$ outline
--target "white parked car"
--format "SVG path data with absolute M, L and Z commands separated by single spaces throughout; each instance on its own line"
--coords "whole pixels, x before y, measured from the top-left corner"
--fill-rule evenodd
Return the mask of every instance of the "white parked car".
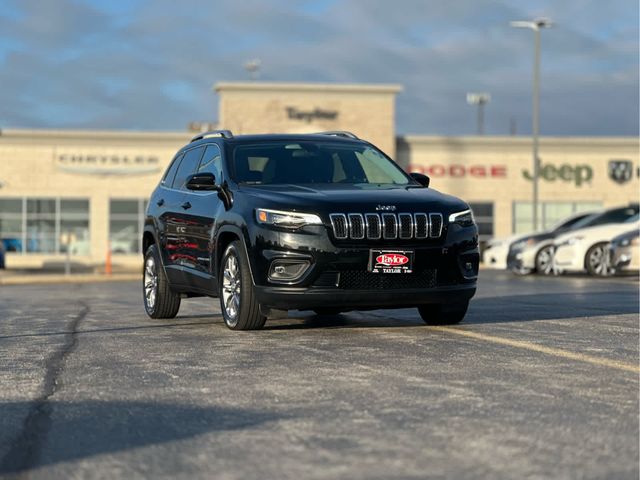
M 483 251 L 483 262 L 485 267 L 500 269 L 514 268 L 509 264 L 509 256 L 512 246 L 519 244 L 524 245 L 520 242 L 526 242 L 534 236 L 539 234 L 544 235 L 549 234 L 554 232 L 558 234 L 569 228 L 575 223 L 590 215 L 590 213 L 585 212 L 575 214 L 563 220 L 554 226 L 548 231 L 515 235 L 500 239 L 493 239 L 488 242 Z
M 567 219 L 554 229 L 550 231 L 532 235 L 524 238 L 512 244 L 508 257 L 508 268 L 513 272 L 521 275 L 535 272 L 547 275 L 557 273 L 554 259 L 555 239 L 568 232 L 589 227 L 607 224 L 618 224 L 637 214 L 640 208 L 636 203 L 627 206 L 612 208 L 599 213 L 587 213 L 577 214 Z
M 525 237 L 529 236 L 529 234 L 521 234 L 503 238 L 496 238 L 489 240 L 483 250 L 483 263 L 485 267 L 497 269 L 507 269 L 507 259 L 510 247 L 514 243 Z
M 597 226 L 576 230 L 556 238 L 555 243 L 554 263 L 559 272 L 581 272 L 586 270 L 589 274 L 601 276 L 612 274 L 612 270 L 608 260 L 608 254 L 609 244 L 615 236 L 640 228 L 640 216 L 636 214 L 622 223 Z

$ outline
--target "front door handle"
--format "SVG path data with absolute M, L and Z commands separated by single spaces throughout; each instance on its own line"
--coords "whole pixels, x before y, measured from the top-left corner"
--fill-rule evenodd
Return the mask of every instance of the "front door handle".
M 163 206 L 165 202 L 164 199 L 161 199 L 157 201 L 157 206 L 159 207 Z
M 183 203 L 181 206 L 182 208 L 186 210 L 191 208 L 191 206 L 190 202 L 186 201 L 188 202 Z

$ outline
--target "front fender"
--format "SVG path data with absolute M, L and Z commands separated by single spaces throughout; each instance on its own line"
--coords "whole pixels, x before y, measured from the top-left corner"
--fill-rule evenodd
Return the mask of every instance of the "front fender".
M 244 250 L 249 263 L 249 267 L 253 285 L 256 285 L 254 273 L 255 269 L 255 256 L 250 254 L 251 250 L 250 246 L 252 245 L 247 228 L 242 224 L 226 222 L 215 229 L 214 237 L 211 242 L 215 247 L 212 253 L 213 276 L 217 277 L 220 270 L 223 252 L 220 247 L 225 235 L 230 233 L 239 239 Z

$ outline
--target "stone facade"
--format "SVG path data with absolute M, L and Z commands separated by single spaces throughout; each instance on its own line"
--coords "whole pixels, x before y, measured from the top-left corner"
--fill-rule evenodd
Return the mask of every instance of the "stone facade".
M 257 133 L 305 133 L 332 130 L 346 130 L 372 142 L 391 156 L 395 156 L 395 95 L 401 91 L 400 85 L 311 84 L 268 83 L 248 82 L 250 83 L 219 83 L 214 87 L 219 96 L 219 128 L 229 129 L 236 134 Z
M 141 133 L 131 132 L 4 130 L 0 136 L 0 198 L 34 198 L 89 199 L 89 222 L 90 254 L 74 257 L 74 261 L 90 264 L 104 263 L 108 247 L 109 229 L 109 203 L 111 199 L 132 199 L 147 198 L 177 150 L 189 140 L 191 135 L 184 132 Z M 21 255 L 7 255 L 7 267 L 38 267 L 51 260 L 63 257 L 49 254 L 28 253 Z M 129 264 L 140 261 L 138 257 L 130 258 L 114 258 L 115 263 Z
M 494 202 L 494 235 L 505 236 L 512 234 L 514 202 L 530 202 L 532 197 L 532 183 L 529 178 L 532 168 L 531 139 L 526 137 L 473 137 L 405 136 L 398 139 L 397 161 L 408 171 L 424 172 L 430 176 L 433 188 L 461 197 L 470 202 Z M 639 139 L 631 137 L 542 137 L 540 143 L 541 177 L 539 181 L 539 201 L 544 202 L 596 202 L 605 208 L 638 201 L 640 188 L 639 177 Z M 614 163 L 622 166 L 616 174 L 609 172 Z

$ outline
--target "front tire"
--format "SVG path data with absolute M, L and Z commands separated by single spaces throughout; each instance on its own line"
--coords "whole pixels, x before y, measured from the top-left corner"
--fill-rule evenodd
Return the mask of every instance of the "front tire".
M 609 243 L 603 242 L 594 245 L 588 250 L 585 259 L 585 266 L 588 273 L 593 276 L 608 276 L 613 273 L 613 269 L 609 266 L 607 248 Z
M 423 321 L 428 325 L 451 325 L 460 323 L 464 318 L 466 314 L 469 302 L 468 301 L 458 304 L 430 304 L 419 306 L 418 310 Z
M 147 250 L 144 257 L 143 276 L 143 295 L 145 310 L 149 317 L 156 319 L 165 318 L 163 319 L 174 318 L 177 314 L 180 307 L 181 299 L 180 295 L 172 291 L 161 263 L 159 253 L 156 245 L 151 245 Z
M 542 248 L 537 252 L 535 260 L 536 272 L 543 275 L 554 275 L 558 273 L 555 265 L 555 261 L 554 257 L 555 253 L 553 245 L 549 245 Z
M 223 254 L 219 278 L 219 296 L 223 318 L 227 327 L 233 330 L 254 330 L 261 329 L 266 321 L 266 317 L 260 313 L 260 307 L 255 297 L 249 263 L 241 243 L 237 240 L 230 243 Z

